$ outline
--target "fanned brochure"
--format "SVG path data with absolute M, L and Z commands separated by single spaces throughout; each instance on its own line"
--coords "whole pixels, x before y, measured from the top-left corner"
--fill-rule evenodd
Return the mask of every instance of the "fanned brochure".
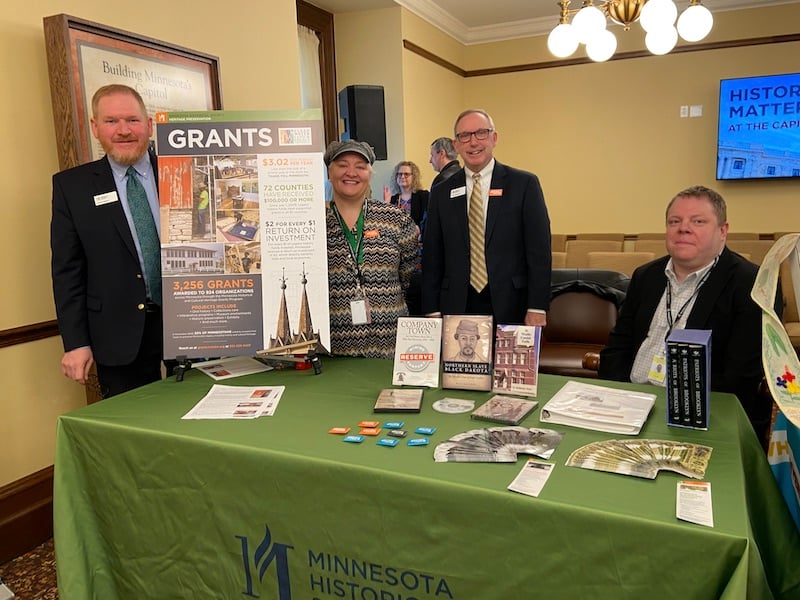
M 528 454 L 548 459 L 562 440 L 564 434 L 550 429 L 529 428 L 511 426 L 472 430 L 454 435 L 448 440 L 437 445 L 434 451 L 435 462 L 516 462 L 518 454 Z
M 606 432 L 637 435 L 646 421 L 656 399 L 656 394 L 612 388 L 573 381 L 569 381 L 541 408 L 540 421 L 544 423 L 553 423 Z
M 713 449 L 707 446 L 666 440 L 648 439 L 622 440 L 608 440 L 591 443 L 574 451 L 567 460 L 567 466 L 571 466 L 645 478 L 654 479 L 660 470 L 670 470 L 684 476 L 699 479 L 703 479 Z

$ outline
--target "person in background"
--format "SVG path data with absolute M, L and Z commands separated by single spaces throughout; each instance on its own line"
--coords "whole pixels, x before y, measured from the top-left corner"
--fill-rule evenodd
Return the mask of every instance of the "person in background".
M 761 310 L 749 296 L 759 268 L 725 247 L 728 226 L 725 201 L 718 192 L 703 186 L 694 186 L 679 192 L 669 203 L 666 210 L 666 247 L 668 255 L 635 269 L 617 321 L 606 346 L 601 352 L 598 374 L 603 379 L 665 385 L 665 341 L 672 329 L 710 329 L 712 333 L 711 354 L 711 390 L 736 394 L 760 439 L 764 439 L 771 417 L 771 403 L 757 393 L 763 374 L 761 355 Z
M 429 194 L 427 190 L 422 189 L 420 172 L 418 166 L 410 161 L 402 161 L 394 167 L 390 189 L 389 203 L 399 207 L 410 215 L 418 227 L 420 232 L 415 268 L 406 295 L 406 300 L 411 316 L 422 316 L 421 295 L 421 266 L 422 240 L 427 212 Z
M 393 205 L 367 197 L 375 155 L 371 145 L 354 140 L 332 142 L 323 155 L 334 196 L 326 210 L 331 342 L 331 353 L 341 355 L 393 358 L 398 317 L 409 315 L 404 296 L 409 284 L 417 254 L 418 230 L 410 215 Z
M 208 219 L 209 197 L 208 187 L 206 183 L 201 183 L 200 186 L 199 200 L 197 208 L 197 213 L 200 237 L 206 237 Z
M 464 163 L 464 168 L 431 190 L 423 247 L 422 275 L 423 281 L 423 311 L 425 315 L 456 314 L 492 315 L 496 324 L 520 324 L 545 326 L 550 297 L 551 277 L 551 246 L 549 218 L 539 180 L 535 175 L 501 164 L 494 159 L 493 152 L 498 136 L 491 118 L 484 110 L 470 109 L 460 114 L 455 121 L 455 148 Z
M 388 201 L 392 204 L 398 206 L 412 217 L 417 226 L 422 227 L 424 218 L 427 212 L 429 191 L 422 189 L 419 167 L 411 161 L 401 161 L 394 168 L 391 182 L 389 186 L 390 195 Z
M 160 379 L 162 356 L 161 284 L 157 168 L 155 158 L 147 150 L 154 127 L 140 95 L 127 85 L 113 84 L 98 88 L 92 99 L 91 130 L 107 154 L 101 159 L 53 175 L 51 237 L 53 290 L 58 324 L 65 352 L 61 364 L 63 375 L 85 385 L 90 368 L 96 363 L 101 395 L 106 398 Z
M 458 161 L 458 155 L 454 147 L 453 140 L 447 137 L 440 137 L 433 141 L 431 145 L 429 162 L 437 173 L 430 187 L 432 187 L 440 183 L 459 171 L 461 167 Z

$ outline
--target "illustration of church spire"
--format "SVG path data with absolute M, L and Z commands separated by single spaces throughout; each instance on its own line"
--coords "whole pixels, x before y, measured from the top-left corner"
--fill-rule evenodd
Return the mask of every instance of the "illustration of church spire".
M 319 342 L 319 333 L 314 331 L 313 324 L 307 292 L 307 275 L 305 269 L 305 265 L 303 262 L 303 268 L 301 278 L 302 289 L 301 298 L 301 304 L 299 314 L 299 332 L 295 339 L 296 342 L 312 342 L 317 351 L 322 351 L 323 349 Z
M 281 297 L 277 322 L 276 333 L 276 337 L 270 339 L 270 348 L 285 346 L 291 344 L 292 338 L 291 330 L 288 316 L 288 312 L 286 300 L 286 287 L 285 269 L 280 279 L 281 283 Z
M 299 334 L 308 340 L 314 338 L 313 323 L 308 301 L 306 285 L 307 285 L 307 280 L 304 263 L 303 262 L 302 280 L 301 278 L 302 287 L 301 304 L 299 318 Z

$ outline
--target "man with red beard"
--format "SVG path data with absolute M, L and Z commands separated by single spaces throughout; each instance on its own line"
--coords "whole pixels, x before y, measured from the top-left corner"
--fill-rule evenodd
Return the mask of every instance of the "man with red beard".
M 113 84 L 99 88 L 92 98 L 91 130 L 107 154 L 102 159 L 57 173 L 53 178 L 51 236 L 53 290 L 59 327 L 65 351 L 61 364 L 64 375 L 84 385 L 92 364 L 96 364 L 102 396 L 108 397 L 161 379 L 162 332 L 158 189 L 155 157 L 148 151 L 153 125 L 140 94 L 128 86 Z

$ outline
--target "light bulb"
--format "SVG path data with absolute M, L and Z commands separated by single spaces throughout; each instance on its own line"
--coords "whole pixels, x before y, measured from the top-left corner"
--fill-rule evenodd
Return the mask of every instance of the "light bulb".
M 564 58 L 573 54 L 579 45 L 573 26 L 569 24 L 562 23 L 555 27 L 548 36 L 547 45 L 550 52 L 555 56 L 560 58 Z
M 643 7 L 639 21 L 641 26 L 645 31 L 650 32 L 661 27 L 665 27 L 674 24 L 677 17 L 677 8 L 673 0 L 648 0 Z
M 581 8 L 572 20 L 572 24 L 578 41 L 586 45 L 595 33 L 606 28 L 606 18 L 602 11 L 596 7 L 592 6 L 586 6 Z
M 652 54 L 659 55 L 663 55 L 669 53 L 676 45 L 678 38 L 678 34 L 677 29 L 673 26 L 659 28 L 648 32 L 645 38 L 645 43 L 648 49 Z
M 677 23 L 677 29 L 681 37 L 688 42 L 695 42 L 701 40 L 706 37 L 711 30 L 713 25 L 713 15 L 707 8 L 701 5 L 691 5 L 681 15 Z
M 617 46 L 617 39 L 611 31 L 605 29 L 594 36 L 586 45 L 586 52 L 590 59 L 596 62 L 604 62 L 611 58 L 616 50 Z

